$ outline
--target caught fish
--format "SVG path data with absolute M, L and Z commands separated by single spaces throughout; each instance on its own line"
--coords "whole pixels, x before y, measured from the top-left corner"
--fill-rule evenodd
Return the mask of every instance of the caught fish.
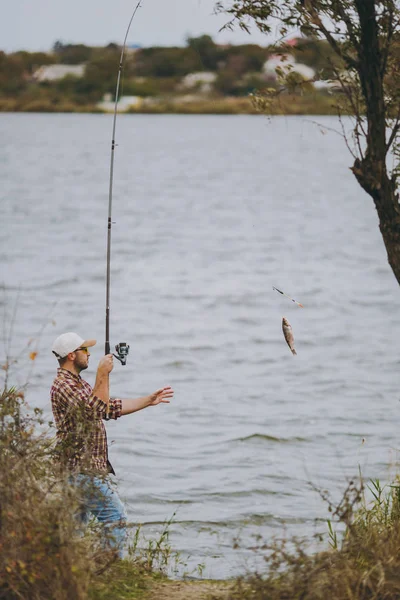
M 288 295 L 282 291 L 277 288 L 273 286 L 272 286 L 274 290 L 275 290 L 281 294 L 285 296 L 300 307 L 304 308 L 304 307 L 301 303 L 296 300 L 292 298 Z
M 284 317 L 282 319 L 282 328 L 284 336 L 285 339 L 293 355 L 296 355 L 297 353 L 294 346 L 294 337 L 292 328 L 288 320 Z

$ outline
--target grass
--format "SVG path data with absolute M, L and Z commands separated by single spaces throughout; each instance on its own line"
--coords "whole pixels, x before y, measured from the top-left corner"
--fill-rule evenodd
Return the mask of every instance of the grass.
M 89 589 L 87 598 L 91 600 L 105 600 L 116 599 L 120 600 L 143 599 L 147 598 L 155 584 L 162 580 L 162 575 L 149 573 L 131 561 L 121 560 L 112 565 L 107 571 L 93 580 Z

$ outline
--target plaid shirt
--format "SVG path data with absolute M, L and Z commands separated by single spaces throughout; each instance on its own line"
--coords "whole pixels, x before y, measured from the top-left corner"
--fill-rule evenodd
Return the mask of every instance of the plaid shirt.
M 91 385 L 78 376 L 63 368 L 59 368 L 51 389 L 51 396 L 52 408 L 57 430 L 58 450 L 67 466 L 73 470 L 89 470 L 102 473 L 115 473 L 108 459 L 107 435 L 103 420 L 106 416 L 106 403 L 94 394 Z M 109 417 L 115 419 L 121 417 L 122 403 L 121 399 L 110 399 Z

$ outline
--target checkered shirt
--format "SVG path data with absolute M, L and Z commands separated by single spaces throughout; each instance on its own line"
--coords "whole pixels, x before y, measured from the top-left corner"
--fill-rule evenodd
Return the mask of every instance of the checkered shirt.
M 94 394 L 91 385 L 80 377 L 63 368 L 59 368 L 51 389 L 51 399 L 53 413 L 57 430 L 58 450 L 64 463 L 73 471 L 88 470 L 100 473 L 115 473 L 108 459 L 107 435 L 103 421 L 106 417 L 106 403 Z M 121 416 L 122 404 L 121 399 L 110 399 L 109 418 L 116 419 Z

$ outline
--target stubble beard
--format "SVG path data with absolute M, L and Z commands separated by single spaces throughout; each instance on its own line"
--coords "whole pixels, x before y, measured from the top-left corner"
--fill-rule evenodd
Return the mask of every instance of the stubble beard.
M 75 359 L 75 366 L 76 370 L 80 373 L 82 371 L 87 369 L 88 367 L 88 359 L 86 362 L 80 361 L 77 359 Z

